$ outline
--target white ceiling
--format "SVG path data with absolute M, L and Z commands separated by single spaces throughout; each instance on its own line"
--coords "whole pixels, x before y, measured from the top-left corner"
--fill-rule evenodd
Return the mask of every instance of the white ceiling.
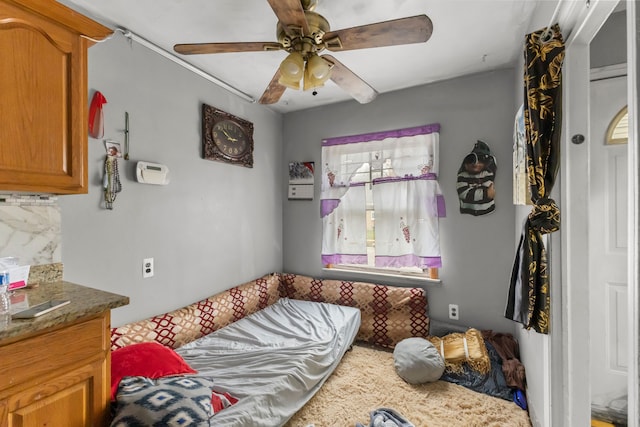
M 521 53 L 525 34 L 536 9 L 547 0 L 320 0 L 315 10 L 327 19 L 334 30 L 427 13 L 433 23 L 433 35 L 426 43 L 330 53 L 380 93 L 421 85 L 458 76 L 512 66 Z M 179 43 L 276 41 L 276 17 L 266 0 L 59 0 L 65 4 L 112 28 L 123 27 L 169 52 L 173 52 L 173 45 Z M 286 53 L 282 51 L 177 56 L 256 99 L 260 98 Z M 268 107 L 283 113 L 353 99 L 329 80 L 314 97 L 311 92 L 287 89 L 278 103 Z

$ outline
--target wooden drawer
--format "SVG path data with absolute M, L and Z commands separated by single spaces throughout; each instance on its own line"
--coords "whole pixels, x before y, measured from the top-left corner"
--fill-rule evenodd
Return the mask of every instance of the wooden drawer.
M 57 373 L 93 360 L 103 359 L 107 356 L 109 347 L 108 327 L 109 319 L 107 313 L 102 316 L 23 340 L 0 347 L 0 394 L 8 388 Z

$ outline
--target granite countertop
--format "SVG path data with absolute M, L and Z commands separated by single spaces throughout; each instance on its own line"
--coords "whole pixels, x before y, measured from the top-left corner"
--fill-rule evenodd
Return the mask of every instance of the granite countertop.
M 13 340 L 22 335 L 30 335 L 39 331 L 59 326 L 115 308 L 126 305 L 130 302 L 128 297 L 64 281 L 55 281 L 12 291 L 11 295 L 12 301 L 12 312 L 18 309 L 26 309 L 30 307 L 49 300 L 70 300 L 70 303 L 33 319 L 13 319 L 10 325 L 0 331 L 0 344 L 7 339 Z

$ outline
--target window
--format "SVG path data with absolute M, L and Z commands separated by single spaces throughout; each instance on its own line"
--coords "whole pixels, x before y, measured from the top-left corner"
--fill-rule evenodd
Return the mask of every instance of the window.
M 617 144 L 626 144 L 628 140 L 628 109 L 626 105 L 614 118 L 611 122 L 609 126 L 607 131 L 605 145 Z
M 342 267 L 425 276 L 426 269 L 438 269 L 442 264 L 440 251 L 438 218 L 445 215 L 444 201 L 437 181 L 438 165 L 439 124 L 434 124 L 407 129 L 334 138 L 323 140 L 322 155 L 323 172 L 322 177 L 321 207 L 323 223 L 322 263 L 326 267 Z

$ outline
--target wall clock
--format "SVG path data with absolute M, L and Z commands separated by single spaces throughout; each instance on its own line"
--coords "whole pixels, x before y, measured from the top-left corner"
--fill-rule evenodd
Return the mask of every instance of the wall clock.
M 202 137 L 203 159 L 212 160 L 241 165 L 249 168 L 253 168 L 253 151 L 254 147 L 253 134 L 253 123 L 203 103 L 202 119 L 203 127 Z

